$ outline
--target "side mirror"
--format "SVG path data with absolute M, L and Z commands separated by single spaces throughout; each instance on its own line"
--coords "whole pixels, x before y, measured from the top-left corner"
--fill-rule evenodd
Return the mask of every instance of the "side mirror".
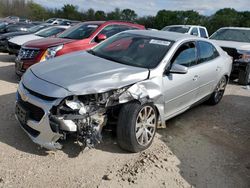
M 98 34 L 95 41 L 98 43 L 107 39 L 107 36 L 104 34 Z
M 177 64 L 173 64 L 171 68 L 168 72 L 170 73 L 179 74 L 186 74 L 188 72 L 188 68 L 185 66 Z

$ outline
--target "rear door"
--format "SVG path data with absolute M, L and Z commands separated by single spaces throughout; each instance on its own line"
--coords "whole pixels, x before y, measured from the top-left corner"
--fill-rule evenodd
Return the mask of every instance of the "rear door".
M 197 96 L 197 100 L 199 100 L 205 97 L 211 93 L 217 83 L 217 80 L 219 80 L 218 76 L 220 75 L 219 72 L 222 71 L 222 66 L 220 61 L 219 54 L 215 47 L 210 43 L 205 41 L 197 41 L 198 57 L 198 63 L 196 66 L 199 70 L 199 77 L 198 79 L 200 87 Z

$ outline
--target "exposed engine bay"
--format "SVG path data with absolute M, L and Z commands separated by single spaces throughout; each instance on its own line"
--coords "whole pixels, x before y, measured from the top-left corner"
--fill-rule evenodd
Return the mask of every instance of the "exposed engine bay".
M 67 134 L 75 134 L 77 141 L 81 143 L 85 147 L 93 148 L 96 144 L 101 142 L 102 138 L 101 131 L 102 133 L 103 128 L 107 123 L 108 117 L 111 113 L 114 114 L 114 110 L 119 109 L 114 107 L 127 102 L 135 99 L 133 96 L 133 92 L 130 92 L 125 88 L 117 90 L 103 93 L 99 94 L 86 95 L 82 96 L 71 96 L 64 99 L 58 106 L 54 106 L 51 110 L 50 121 L 52 131 L 64 135 L 62 137 L 66 139 Z

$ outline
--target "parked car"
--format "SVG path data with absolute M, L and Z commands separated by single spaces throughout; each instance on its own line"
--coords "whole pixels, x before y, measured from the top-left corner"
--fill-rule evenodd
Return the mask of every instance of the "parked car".
M 246 85 L 250 83 L 250 28 L 236 27 L 225 27 L 218 30 L 212 35 L 211 35 L 210 39 L 217 43 L 225 51 L 231 56 L 233 57 L 233 66 L 232 73 L 231 75 L 232 79 L 238 79 L 238 83 L 242 85 Z
M 117 122 L 117 139 L 121 148 L 133 152 L 142 151 L 151 145 L 159 122 L 164 125 L 166 120 L 183 112 L 199 102 L 205 100 L 212 105 L 219 103 L 223 96 L 231 70 L 232 60 L 219 46 L 206 39 L 171 32 L 134 30 L 120 33 L 101 43 L 89 51 L 71 53 L 30 67 L 24 75 L 18 87 L 16 107 L 16 115 L 22 127 L 34 142 L 48 149 L 62 148 L 59 139 L 66 139 L 68 135 L 75 135 L 78 141 L 91 147 L 100 141 L 102 128 L 111 120 Z
M 57 34 L 62 32 L 68 28 L 70 27 L 68 26 L 51 26 L 49 27 L 44 29 L 37 32 L 33 34 L 24 35 L 20 36 L 15 36 L 17 37 L 11 38 L 8 42 L 8 46 L 7 48 L 9 53 L 17 55 L 18 54 L 20 49 L 23 44 L 29 41 L 33 41 L 33 40 L 45 38 L 53 36 L 56 36 Z
M 6 52 L 6 53 L 8 52 L 7 47 L 8 49 L 8 40 L 9 40 L 14 37 L 24 35 L 35 33 L 39 31 L 48 27 L 50 26 L 48 25 L 45 24 L 41 25 L 37 25 L 30 28 L 27 31 L 13 32 L 2 34 L 0 36 L 0 52 Z
M 19 22 L 19 20 L 20 18 L 16 16 L 10 16 L 6 17 L 0 20 L 2 21 L 10 23 L 14 23 Z
M 0 22 L 0 34 L 6 33 L 5 32 L 5 30 L 9 24 L 10 23 L 4 22 Z
M 36 63 L 40 62 L 62 55 L 72 52 L 82 50 L 86 50 L 94 46 L 100 42 L 113 35 L 125 30 L 136 29 L 145 29 L 145 27 L 137 24 L 119 21 L 92 21 L 88 22 L 84 22 L 72 27 L 55 38 L 51 39 L 44 39 L 33 41 L 26 43 L 22 46 L 21 52 L 16 60 L 16 74 L 20 76 L 24 73 L 27 68 Z M 23 54 L 27 54 L 24 57 Z
M 34 26 L 33 24 L 29 23 L 18 23 L 10 24 L 5 22 L 4 26 L 2 28 L 0 25 L 0 34 L 13 32 L 22 31 L 26 31 L 30 28 Z
M 67 19 L 57 18 L 51 18 L 45 21 L 45 23 L 52 25 L 71 25 L 71 22 L 79 22 L 77 21 L 72 21 Z
M 188 34 L 200 37 L 207 38 L 208 38 L 208 33 L 206 27 L 193 25 L 170 25 L 172 26 L 167 26 L 162 29 L 164 31 L 177 32 L 179 33 Z

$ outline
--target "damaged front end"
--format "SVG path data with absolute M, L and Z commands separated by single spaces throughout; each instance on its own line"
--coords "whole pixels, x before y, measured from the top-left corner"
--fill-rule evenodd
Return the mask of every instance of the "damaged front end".
M 101 132 L 103 128 L 107 121 L 107 108 L 105 107 L 107 100 L 107 95 L 103 94 L 95 94 L 97 95 L 75 96 L 71 96 L 64 99 L 58 106 L 54 106 L 51 110 L 50 119 L 51 127 L 54 132 L 60 133 L 64 135 L 65 138 L 68 133 L 75 133 L 78 142 L 80 142 L 88 147 L 92 147 L 101 141 Z
M 27 111 L 26 123 L 20 121 L 20 112 L 16 111 L 16 115 L 22 126 L 34 142 L 47 149 L 61 149 L 62 147 L 58 140 L 66 139 L 68 135 L 74 135 L 80 145 L 91 148 L 102 141 L 102 135 L 101 133 L 108 120 L 115 110 L 119 109 L 119 105 L 133 100 L 137 100 L 142 102 L 146 100 L 147 96 L 145 89 L 136 85 L 125 87 L 121 89 L 114 90 L 103 93 L 74 96 L 69 96 L 63 99 L 57 99 L 49 101 L 40 95 L 36 95 L 36 93 L 29 90 L 21 83 L 19 86 L 18 91 L 19 98 L 16 103 L 21 104 L 21 100 L 44 111 L 43 116 L 39 119 L 34 119 L 32 113 L 25 107 L 23 108 Z M 32 135 L 31 129 L 39 133 L 36 135 Z
M 79 96 L 71 96 L 67 97 L 57 106 L 55 106 L 51 109 L 50 120 L 51 127 L 54 132 L 63 134 L 65 138 L 68 133 L 75 133 L 77 141 L 83 145 L 90 148 L 94 147 L 96 144 L 101 142 L 102 138 L 101 132 L 103 128 L 107 123 L 108 117 L 111 118 L 110 115 L 115 113 L 113 112 L 118 109 L 117 106 L 124 103 L 134 100 L 143 99 L 139 96 L 132 92 L 128 90 L 128 86 L 124 88 L 99 94 L 94 94 Z

